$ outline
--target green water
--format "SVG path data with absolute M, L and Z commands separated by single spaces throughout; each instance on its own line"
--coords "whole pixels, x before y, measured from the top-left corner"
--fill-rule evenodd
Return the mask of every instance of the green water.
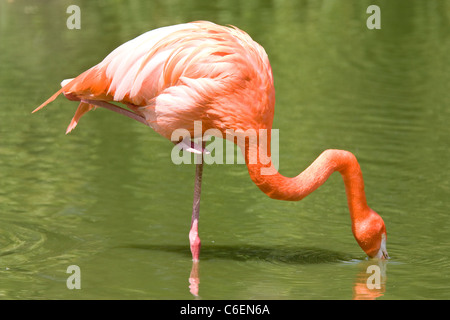
M 342 178 L 336 173 L 325 185 L 301 202 L 282 202 L 269 199 L 252 183 L 244 165 L 205 165 L 200 220 L 202 248 L 199 270 L 199 296 L 204 299 L 450 299 L 449 112 L 449 35 L 450 3 L 445 1 L 376 1 L 381 9 L 381 30 L 368 30 L 366 8 L 375 1 L 122 1 L 0 1 L 0 299 L 194 299 L 188 288 L 192 264 L 188 243 L 195 165 L 174 165 L 170 158 L 172 144 L 141 124 L 103 109 L 88 114 L 70 135 L 63 134 L 78 104 L 61 97 L 38 114 L 29 113 L 58 89 L 60 80 L 73 77 L 102 60 L 115 47 L 139 34 L 158 27 L 195 20 L 206 20 L 239 26 L 265 47 L 273 67 L 277 96 L 274 127 L 280 130 L 280 173 L 294 177 L 327 148 L 349 149 L 358 157 L 363 171 L 369 203 L 387 222 L 389 262 L 380 264 L 367 260 L 352 235 Z M 81 29 L 68 30 L 66 8 L 73 3 L 81 8 Z M 68 290 L 66 283 L 69 265 L 80 266 L 81 289 Z M 381 289 L 367 288 L 367 268 L 375 264 L 381 269 Z

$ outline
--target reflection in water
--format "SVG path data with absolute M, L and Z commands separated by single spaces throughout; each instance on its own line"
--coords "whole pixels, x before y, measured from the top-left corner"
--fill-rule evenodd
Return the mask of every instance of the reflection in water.
M 369 259 L 370 260 L 365 260 L 359 263 L 359 272 L 358 272 L 353 285 L 353 300 L 374 300 L 384 295 L 386 290 L 387 274 L 386 276 L 387 260 Z M 193 261 L 191 271 L 189 277 L 189 292 L 196 298 L 200 298 L 199 295 L 200 278 L 199 269 L 200 261 Z
M 353 284 L 353 300 L 373 300 L 384 295 L 386 290 L 387 277 L 386 273 L 388 261 L 375 259 L 359 260 L 346 254 L 334 251 L 319 248 L 291 247 L 267 247 L 250 245 L 246 246 L 221 246 L 216 245 L 204 247 L 202 253 L 202 261 L 209 261 L 217 259 L 233 260 L 238 261 L 262 261 L 275 264 L 296 265 L 307 265 L 349 263 L 353 264 L 358 262 L 358 271 Z M 190 253 L 187 246 L 173 245 L 139 245 L 133 244 L 125 246 L 128 248 L 162 251 L 176 253 L 188 257 Z M 199 274 L 200 261 L 193 261 L 188 279 L 190 292 L 194 297 L 199 298 L 200 282 L 200 272 Z
M 374 300 L 379 297 L 383 296 L 386 290 L 386 284 L 387 278 L 386 274 L 387 260 L 367 260 L 359 264 L 360 269 L 354 282 L 353 291 L 353 300 Z
M 199 261 L 193 261 L 192 266 L 192 267 L 189 279 L 189 283 L 190 283 L 189 287 L 191 294 L 198 298 L 199 294 L 199 285 L 200 281 L 199 276 Z

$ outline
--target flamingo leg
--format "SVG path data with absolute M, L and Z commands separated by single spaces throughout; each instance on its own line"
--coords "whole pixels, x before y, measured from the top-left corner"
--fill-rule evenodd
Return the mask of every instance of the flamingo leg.
M 198 234 L 198 226 L 199 220 L 200 202 L 201 188 L 203 168 L 203 153 L 196 155 L 197 159 L 195 181 L 193 206 L 191 222 L 191 226 L 189 234 L 190 247 L 192 256 L 194 262 L 199 261 L 199 257 L 201 244 L 200 238 Z M 205 142 L 202 142 L 202 148 L 205 149 Z
M 133 112 L 105 101 L 97 100 L 85 99 L 81 99 L 82 102 L 100 107 L 105 108 L 123 115 L 138 121 L 148 126 L 149 126 L 148 122 L 146 121 L 144 117 L 137 114 Z

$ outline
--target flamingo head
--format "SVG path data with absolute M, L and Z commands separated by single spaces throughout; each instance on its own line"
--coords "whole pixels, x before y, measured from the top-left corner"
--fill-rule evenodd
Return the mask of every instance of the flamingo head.
M 353 231 L 355 238 L 360 246 L 370 258 L 383 259 L 390 259 L 386 249 L 386 245 L 387 237 L 385 225 L 383 219 L 373 210 L 369 208 L 369 214 L 364 218 L 356 221 L 353 226 Z

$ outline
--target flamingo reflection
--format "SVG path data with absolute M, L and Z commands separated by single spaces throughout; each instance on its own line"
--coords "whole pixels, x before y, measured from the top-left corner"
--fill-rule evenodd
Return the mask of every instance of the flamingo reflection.
M 386 286 L 387 278 L 386 274 L 387 262 L 386 260 L 374 260 L 370 259 L 360 264 L 360 270 L 355 280 L 353 288 L 353 300 L 374 300 L 378 298 L 383 296 L 386 290 Z
M 199 285 L 200 281 L 199 276 L 199 261 L 193 261 L 192 267 L 189 279 L 190 286 L 189 284 L 190 293 L 196 297 L 200 296 L 199 295 Z

